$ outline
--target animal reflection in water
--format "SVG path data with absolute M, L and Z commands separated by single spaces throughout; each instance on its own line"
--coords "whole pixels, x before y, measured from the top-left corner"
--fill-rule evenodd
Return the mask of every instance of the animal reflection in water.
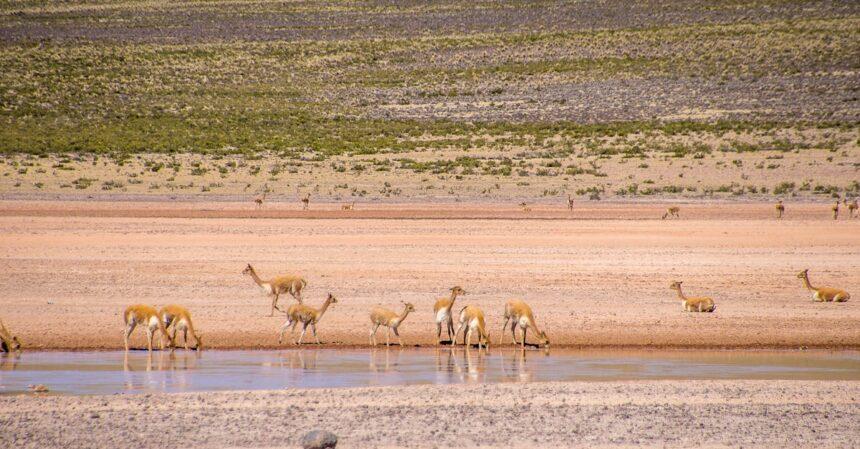
M 400 356 L 404 349 L 397 348 L 392 350 L 387 348 L 383 350 L 371 349 L 369 356 L 369 370 L 373 372 L 387 372 L 396 371 L 400 365 Z
M 437 371 L 441 374 L 445 373 L 449 375 L 451 381 L 468 382 L 480 382 L 486 370 L 487 357 L 488 353 L 483 350 L 472 351 L 468 346 L 463 349 L 459 350 L 452 347 L 447 349 L 436 349 L 437 365 Z
M 312 350 L 306 351 L 303 349 L 299 349 L 294 351 L 289 351 L 282 353 L 279 363 L 265 366 L 275 366 L 290 369 L 315 370 L 317 366 L 318 355 L 318 351 Z
M 200 352 L 190 353 L 178 353 L 174 351 L 168 351 L 158 352 L 157 354 L 147 351 L 145 358 L 130 357 L 128 352 L 124 353 L 123 364 L 123 368 L 125 372 L 148 371 L 153 371 L 192 370 L 198 368 L 198 362 L 202 355 Z
M 0 353 L 0 371 L 14 371 L 17 367 L 21 356 L 20 353 L 10 353 L 8 354 L 4 353 Z

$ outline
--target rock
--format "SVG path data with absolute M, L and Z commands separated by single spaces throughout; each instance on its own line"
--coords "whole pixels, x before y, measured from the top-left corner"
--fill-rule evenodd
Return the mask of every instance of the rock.
M 337 444 L 337 436 L 330 432 L 322 430 L 313 430 L 304 435 L 301 440 L 301 444 L 304 449 L 316 449 L 335 448 Z
M 49 392 L 49 388 L 42 384 L 37 384 L 39 385 L 29 385 L 29 388 L 35 393 L 45 393 Z

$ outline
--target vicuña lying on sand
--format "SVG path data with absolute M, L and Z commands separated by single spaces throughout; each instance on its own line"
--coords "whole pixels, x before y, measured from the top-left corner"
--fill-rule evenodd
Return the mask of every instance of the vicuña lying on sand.
M 482 310 L 478 307 L 469 305 L 462 308 L 459 314 L 459 325 L 452 339 L 452 345 L 454 345 L 458 334 L 465 326 L 464 340 L 464 344 L 468 348 L 471 344 L 472 332 L 478 331 L 478 347 L 480 350 L 482 343 L 488 350 L 490 337 L 486 329 L 484 314 Z
M 165 346 L 164 341 L 167 340 L 172 348 L 173 343 L 165 328 L 158 312 L 153 306 L 138 304 L 127 307 L 123 314 L 125 325 L 124 338 L 125 350 L 129 351 L 129 337 L 137 325 L 143 326 L 147 339 L 147 349 L 152 352 L 152 343 L 154 332 L 160 330 L 160 346 L 163 351 Z
M 833 288 L 820 287 L 822 288 L 813 287 L 810 283 L 808 276 L 808 269 L 805 269 L 797 274 L 797 277 L 803 280 L 804 285 L 808 290 L 812 292 L 812 300 L 816 302 L 847 302 L 850 298 L 849 293 L 844 290 Z
M 504 315 L 504 322 L 498 344 L 502 344 L 505 329 L 510 321 L 511 325 L 512 340 L 514 344 L 518 344 L 516 336 L 516 329 L 521 328 L 523 338 L 521 344 L 524 349 L 526 342 L 526 333 L 529 328 L 533 329 L 537 336 L 540 345 L 549 346 L 549 341 L 545 332 L 540 330 L 537 326 L 531 309 L 529 305 L 523 301 L 518 299 L 512 299 L 505 304 Z
M 263 291 L 267 295 L 272 297 L 272 308 L 269 316 L 273 316 L 275 309 L 282 311 L 277 304 L 280 294 L 287 293 L 291 295 L 301 304 L 302 302 L 301 295 L 303 288 L 307 285 L 307 281 L 300 276 L 291 274 L 279 276 L 269 280 L 264 280 L 259 277 L 252 266 L 248 264 L 242 273 L 246 275 L 250 275 L 254 281 Z
M 22 346 L 21 346 L 20 342 L 16 336 L 12 335 L 10 331 L 6 328 L 4 323 L 0 319 L 0 352 L 7 352 L 20 351 Z
M 679 213 L 679 207 L 675 206 L 667 208 L 666 212 L 663 214 L 662 219 L 665 219 L 669 217 L 680 218 Z
M 451 289 L 451 295 L 447 298 L 439 298 L 434 305 L 434 316 L 437 329 L 437 345 L 441 343 L 442 322 L 446 323 L 448 332 L 449 339 L 453 345 L 453 336 L 454 330 L 452 312 L 452 308 L 457 296 L 467 294 L 460 286 L 456 286 Z
M 193 325 L 189 311 L 183 307 L 176 305 L 167 305 L 160 310 L 159 313 L 163 321 L 165 329 L 170 329 L 171 325 L 174 327 L 171 336 L 172 346 L 176 346 L 176 341 L 177 331 L 182 331 L 185 350 L 189 349 L 188 333 L 190 332 L 196 343 L 195 350 L 202 350 L 203 346 L 202 339 L 202 335 L 196 332 Z
M 410 312 L 416 311 L 414 305 L 410 303 L 406 303 L 403 312 L 399 315 L 393 311 L 382 307 L 377 307 L 372 310 L 370 314 L 370 318 L 372 323 L 372 327 L 370 335 L 370 340 L 372 347 L 377 345 L 375 337 L 377 331 L 380 326 L 384 326 L 387 328 L 386 339 L 386 346 L 390 346 L 390 334 L 392 330 L 397 337 L 399 345 L 403 346 L 401 338 L 399 334 L 398 329 Z
M 301 344 L 307 329 L 310 325 L 317 344 L 321 344 L 317 335 L 316 326 L 328 308 L 332 304 L 337 303 L 337 300 L 330 292 L 322 305 L 320 309 L 315 309 L 309 306 L 302 304 L 292 304 L 288 309 L 287 314 L 288 318 L 280 330 L 278 341 L 279 345 L 287 328 L 290 327 L 291 337 L 297 324 L 301 322 L 303 327 L 299 341 L 293 344 Z
M 682 292 L 681 286 L 682 282 L 676 281 L 670 285 L 670 289 L 676 290 L 680 299 L 681 299 L 684 310 L 688 312 L 713 312 L 716 308 L 714 301 L 708 297 L 687 297 Z

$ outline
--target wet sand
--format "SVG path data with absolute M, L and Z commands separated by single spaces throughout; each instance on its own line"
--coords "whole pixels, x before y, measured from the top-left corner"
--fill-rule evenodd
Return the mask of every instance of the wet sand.
M 0 202 L 0 297 L 3 303 L 2 320 L 32 349 L 121 349 L 122 310 L 130 303 L 186 304 L 210 347 L 229 348 L 277 347 L 277 331 L 284 317 L 269 317 L 269 301 L 241 271 L 250 261 L 264 278 L 282 272 L 299 272 L 307 278 L 306 303 L 318 306 L 329 291 L 341 300 L 326 312 L 318 328 L 324 344 L 343 346 L 368 345 L 369 309 L 380 304 L 399 311 L 406 300 L 418 307 L 400 328 L 406 344 L 432 345 L 436 341 L 431 305 L 453 285 L 462 285 L 469 293 L 456 301 L 455 309 L 470 303 L 484 308 L 493 343 L 499 337 L 504 301 L 515 296 L 528 300 L 555 346 L 592 346 L 740 348 L 773 347 L 860 348 L 860 219 L 829 220 L 826 204 L 791 204 L 787 221 L 772 219 L 772 205 L 751 203 L 681 205 L 682 220 L 654 219 L 664 204 L 611 204 L 594 206 L 593 212 L 551 210 L 547 214 L 575 216 L 565 220 L 452 219 L 397 220 L 377 218 L 317 220 L 294 218 L 197 218 L 207 210 L 238 211 L 238 203 L 203 203 L 55 202 Z M 855 296 L 843 304 L 813 303 L 795 273 L 809 267 L 814 285 L 845 288 Z M 682 279 L 687 294 L 713 296 L 718 306 L 715 314 L 685 314 L 668 283 Z M 405 204 L 382 207 L 398 214 L 417 209 L 434 212 L 435 207 Z M 492 211 L 491 205 L 460 205 L 458 210 Z M 82 211 L 141 211 L 125 217 Z M 167 219 L 145 211 L 171 209 L 178 215 Z M 143 347 L 144 338 L 137 333 L 132 344 Z M 40 217 L 27 211 L 47 211 Z
M 549 383 L 427 386 L 207 393 L 64 397 L 60 396 L 0 396 L 0 446 L 25 448 L 58 447 L 222 447 L 297 447 L 300 436 L 309 429 L 326 429 L 340 436 L 339 447 L 617 447 L 644 446 L 679 447 L 857 447 L 860 443 L 860 382 L 780 381 L 653 381 L 649 382 Z

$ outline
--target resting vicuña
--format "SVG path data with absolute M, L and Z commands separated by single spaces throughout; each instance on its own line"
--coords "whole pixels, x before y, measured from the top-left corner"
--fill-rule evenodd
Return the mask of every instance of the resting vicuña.
M 410 303 L 406 303 L 403 312 L 399 315 L 393 311 L 382 307 L 373 308 L 370 314 L 372 325 L 370 340 L 372 346 L 376 346 L 375 334 L 380 326 L 384 326 L 387 328 L 386 339 L 386 346 L 390 346 L 390 334 L 392 329 L 398 339 L 399 346 L 403 346 L 401 338 L 399 334 L 398 329 L 410 312 L 416 311 L 414 305 Z
M 808 276 L 808 269 L 805 269 L 798 273 L 797 277 L 803 280 L 804 285 L 808 290 L 812 292 L 812 300 L 816 302 L 845 302 L 850 299 L 850 295 L 844 290 L 833 288 L 822 287 L 820 288 L 814 287 L 810 284 Z
M 681 299 L 684 310 L 688 312 L 713 312 L 716 308 L 714 301 L 708 297 L 687 297 L 682 292 L 681 286 L 682 282 L 676 281 L 670 285 L 670 289 L 676 290 L 680 299 Z
M 663 214 L 662 219 L 666 219 L 667 217 L 671 217 L 680 218 L 679 213 L 679 207 L 675 206 L 667 208 L 666 212 Z
M 517 327 L 521 329 L 523 338 L 521 344 L 523 348 L 525 347 L 527 330 L 530 328 L 534 330 L 537 336 L 540 345 L 549 346 L 549 341 L 546 333 L 538 328 L 532 311 L 529 305 L 523 301 L 518 299 L 512 299 L 505 304 L 504 315 L 504 322 L 502 330 L 499 340 L 499 344 L 502 344 L 505 329 L 510 321 L 511 323 L 512 342 L 517 345 L 516 331 Z
M 280 294 L 287 293 L 291 295 L 301 304 L 302 302 L 301 295 L 303 288 L 307 285 L 307 281 L 300 276 L 291 274 L 279 276 L 269 280 L 264 280 L 259 277 L 252 266 L 248 264 L 242 273 L 246 275 L 250 275 L 256 284 L 262 289 L 264 293 L 273 298 L 271 311 L 269 316 L 273 316 L 275 309 L 282 311 L 277 304 Z

